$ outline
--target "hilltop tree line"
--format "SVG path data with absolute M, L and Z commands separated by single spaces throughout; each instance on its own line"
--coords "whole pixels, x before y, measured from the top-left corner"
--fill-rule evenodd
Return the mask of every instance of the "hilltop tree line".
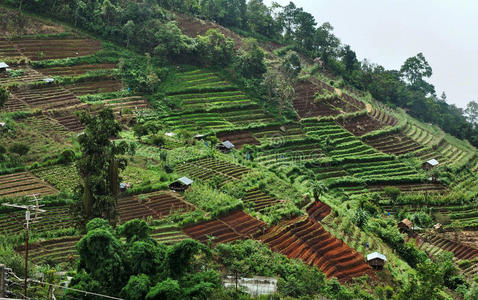
M 478 146 L 477 108 L 476 102 L 471 102 L 466 110 L 447 103 L 446 95 L 437 96 L 434 86 L 426 81 L 432 74 L 432 70 L 422 53 L 406 60 L 400 70 L 387 70 L 383 67 L 366 61 L 358 62 L 356 54 L 349 45 L 342 45 L 339 39 L 333 33 L 333 27 L 327 22 L 319 25 L 313 16 L 292 2 L 284 6 L 274 3 L 269 7 L 259 0 L 151 0 L 142 2 L 117 0 L 77 0 L 73 1 L 43 0 L 7 0 L 8 4 L 48 15 L 55 11 L 55 17 L 126 46 L 132 46 L 166 60 L 204 65 L 217 64 L 225 65 L 232 61 L 233 47 L 232 40 L 214 38 L 222 35 L 217 34 L 208 40 L 190 38 L 182 34 L 170 10 L 213 21 L 246 35 L 264 41 L 273 41 L 284 44 L 310 58 L 320 58 L 326 68 L 342 78 L 350 85 L 360 90 L 369 91 L 375 99 L 391 105 L 404 108 L 413 116 L 423 121 L 438 125 L 447 132 L 462 139 L 468 139 L 473 145 Z M 237 63 L 251 69 L 252 63 Z M 244 61 L 248 58 L 240 53 L 239 57 Z M 226 59 L 210 59 L 224 56 Z
M 274 41 L 291 46 L 296 50 L 312 59 L 319 58 L 329 70 L 343 78 L 347 83 L 360 90 L 369 91 L 375 99 L 407 110 L 409 114 L 423 121 L 438 125 L 447 132 L 462 139 L 468 139 L 473 145 L 478 146 L 478 103 L 472 100 L 465 110 L 448 103 L 445 93 L 438 96 L 433 85 L 425 81 L 432 76 L 432 69 L 422 53 L 407 59 L 399 70 L 388 70 L 381 66 L 364 61 L 360 63 L 357 59 L 356 54 L 349 45 L 342 45 L 339 39 L 333 33 L 333 27 L 327 22 L 319 25 L 313 16 L 291 2 L 283 7 L 274 2 L 270 8 L 261 0 L 196 0 L 159 0 L 159 4 L 166 8 L 216 22 L 246 35 L 251 35 L 260 39 Z

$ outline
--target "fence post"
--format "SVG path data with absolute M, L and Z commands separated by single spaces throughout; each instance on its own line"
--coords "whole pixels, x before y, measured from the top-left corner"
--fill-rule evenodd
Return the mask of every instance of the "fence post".
M 5 273 L 5 266 L 4 264 L 0 264 L 0 298 L 6 297 L 5 296 L 5 277 L 4 279 Z

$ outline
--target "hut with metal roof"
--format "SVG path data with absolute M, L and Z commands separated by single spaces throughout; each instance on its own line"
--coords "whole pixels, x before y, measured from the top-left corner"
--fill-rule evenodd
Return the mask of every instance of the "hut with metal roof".
M 367 261 L 370 266 L 377 270 L 382 270 L 387 260 L 386 256 L 378 252 L 373 252 L 375 253 L 368 254 L 367 257 Z
M 192 185 L 193 181 L 187 177 L 182 177 L 177 180 L 169 185 L 169 188 L 174 191 L 184 191 L 186 190 Z
M 231 151 L 231 150 L 235 148 L 234 144 L 227 140 L 217 145 L 217 149 L 223 152 L 223 153 L 227 153 Z
M 431 159 L 423 163 L 422 168 L 428 171 L 429 171 L 435 167 L 439 165 L 439 161 L 438 161 L 435 159 Z
M 8 66 L 5 62 L 0 62 L 0 72 L 7 72 L 5 71 L 9 68 L 9 64 Z

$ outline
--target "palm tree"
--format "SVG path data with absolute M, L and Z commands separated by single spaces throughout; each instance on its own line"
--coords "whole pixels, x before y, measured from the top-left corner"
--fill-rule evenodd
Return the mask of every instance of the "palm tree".
M 322 181 L 318 180 L 314 180 L 311 185 L 312 187 L 313 194 L 314 198 L 315 201 L 319 201 L 320 196 L 328 190 L 328 188 Z

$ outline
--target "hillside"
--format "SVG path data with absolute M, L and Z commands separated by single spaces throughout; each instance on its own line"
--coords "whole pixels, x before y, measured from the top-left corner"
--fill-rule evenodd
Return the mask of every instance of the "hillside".
M 447 133 L 435 125 L 421 122 L 399 107 L 391 107 L 348 84 L 306 56 L 289 52 L 290 47 L 272 40 L 256 43 L 238 33 L 209 21 L 137 4 L 139 8 L 163 15 L 159 29 L 177 24 L 184 48 L 173 53 L 169 44 L 151 52 L 138 35 L 120 43 L 113 33 L 78 25 L 85 21 L 48 20 L 43 9 L 31 16 L 32 7 L 22 16 L 17 9 L 0 7 L 0 61 L 10 66 L 0 73 L 0 88 L 10 95 L 0 110 L 0 203 L 29 204 L 34 194 L 41 199 L 43 212 L 30 226 L 30 276 L 42 281 L 53 273 L 52 283 L 66 280 L 64 274 L 74 277 L 72 286 L 84 291 L 134 299 L 127 289 L 133 277 L 147 276 L 147 290 L 137 298 L 156 293 L 159 299 L 248 299 L 247 294 L 222 288 L 222 279 L 229 275 L 239 277 L 265 276 L 278 278 L 277 299 L 325 296 L 332 299 L 404 299 L 414 288 L 426 295 L 427 271 L 441 274 L 429 299 L 464 299 L 475 290 L 478 276 L 478 151 L 474 146 Z M 117 214 L 106 222 L 81 227 L 75 205 L 84 201 L 85 178 L 81 172 L 87 153 L 82 139 L 91 135 L 91 123 L 85 122 L 85 112 L 97 121 L 110 108 L 119 127 L 117 135 L 106 138 L 116 145 L 133 145 L 134 151 L 117 152 L 126 164 L 114 184 L 125 183 L 112 206 Z M 17 207 L 0 206 L 0 261 L 23 278 L 24 212 Z M 103 273 L 88 272 L 86 249 L 97 251 L 99 270 L 102 254 L 109 259 Z M 145 261 L 138 272 L 114 277 L 120 262 Z M 199 252 L 177 265 L 186 265 L 186 276 L 176 278 L 169 258 Z M 374 269 L 367 261 L 367 256 L 376 251 L 388 257 L 383 269 Z M 182 176 L 194 180 L 186 191 L 172 191 L 169 186 Z M 31 282 L 29 292 L 40 299 L 50 292 L 42 284 Z M 98 249 L 93 247 L 93 233 L 109 229 Z M 399 232 L 398 223 L 407 217 L 414 227 Z M 225 150 L 217 147 L 228 140 L 235 146 Z M 93 208 L 98 216 L 106 216 L 99 204 Z M 129 230 L 134 226 L 143 226 L 135 237 Z M 144 271 L 152 256 L 154 271 Z M 65 297 L 92 299 L 72 292 Z M 159 270 L 169 263 L 171 275 Z M 439 164 L 427 169 L 427 162 L 433 159 Z M 97 165 L 102 172 L 110 174 L 112 169 Z M 18 287 L 12 287 L 15 296 L 23 294 Z M 176 287 L 160 285 L 175 280 Z M 194 247 L 187 243 L 191 239 L 200 242 Z M 268 86 L 268 73 L 275 81 Z

